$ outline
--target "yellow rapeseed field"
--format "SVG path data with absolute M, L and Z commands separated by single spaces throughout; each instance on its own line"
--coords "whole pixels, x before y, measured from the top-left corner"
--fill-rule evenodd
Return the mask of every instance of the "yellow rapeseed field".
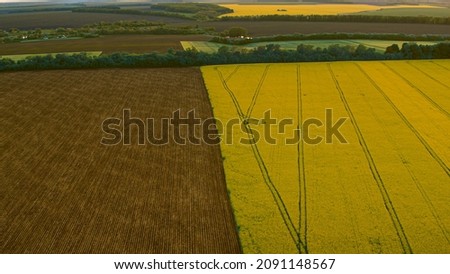
M 245 253 L 450 253 L 450 141 L 447 137 L 450 130 L 450 99 L 449 60 L 436 61 L 350 62 L 285 64 L 261 64 L 214 66 L 203 67 L 202 70 L 216 118 L 224 124 L 231 120 L 247 121 L 241 125 L 221 128 L 222 140 L 221 146 L 227 182 L 243 248 Z M 335 123 L 342 117 L 348 117 L 339 129 L 347 143 L 341 143 L 335 136 L 331 141 L 314 144 L 303 142 L 286 143 L 304 123 L 314 117 L 325 124 L 327 109 L 332 112 L 331 122 Z M 309 137 L 326 136 L 324 126 L 310 125 Z M 277 125 L 268 127 L 269 119 L 262 119 L 269 109 L 271 119 L 278 119 Z M 280 129 L 280 119 L 291 118 L 292 124 L 284 123 L 284 131 Z M 251 141 L 246 144 L 239 143 L 241 138 Z
M 281 4 L 277 5 L 271 4 L 250 4 L 223 4 L 223 6 L 234 10 L 234 13 L 222 15 L 225 16 L 243 16 L 266 15 L 272 15 L 276 14 L 285 15 L 310 15 L 314 14 L 319 15 L 334 15 L 346 13 L 353 13 L 367 11 L 372 11 L 381 9 L 398 8 L 438 8 L 434 6 L 422 5 L 396 5 L 384 6 L 361 4 L 302 4 L 298 5 L 292 4 Z

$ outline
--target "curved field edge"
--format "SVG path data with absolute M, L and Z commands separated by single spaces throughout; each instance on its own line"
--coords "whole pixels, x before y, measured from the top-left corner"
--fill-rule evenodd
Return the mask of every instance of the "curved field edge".
M 235 143 L 221 143 L 226 178 L 244 253 L 448 253 L 450 249 L 450 224 L 449 207 L 450 187 L 448 154 L 446 150 L 450 145 L 445 135 L 450 129 L 448 114 L 448 80 L 444 76 L 449 66 L 449 60 L 432 61 L 354 62 L 239 65 L 201 67 L 216 119 L 224 122 L 233 119 L 261 119 L 268 108 L 276 119 L 291 118 L 294 122 L 290 131 L 307 119 L 314 117 L 324 119 L 326 109 L 332 109 L 334 117 L 346 117 L 350 120 L 342 127 L 342 134 L 347 138 L 348 144 L 338 143 L 296 146 L 284 145 L 285 136 L 271 129 L 278 142 L 275 146 L 262 141 L 252 145 L 238 144 L 239 138 L 249 138 L 248 132 L 264 132 L 264 125 L 251 125 L 229 132 L 228 126 L 222 130 L 223 138 L 231 138 Z M 310 134 L 314 136 L 324 134 L 323 128 L 313 128 Z
M 130 108 L 132 117 L 161 119 L 169 116 L 180 108 L 182 115 L 193 108 L 198 118 L 204 119 L 212 117 L 211 108 L 199 68 L 177 69 L 114 69 L 4 73 L 0 75 L 2 86 L 2 133 L 3 145 L 2 162 L 4 175 L 0 184 L 3 191 L 3 230 L 1 250 L 6 253 L 128 253 L 133 254 L 166 253 L 237 253 L 241 252 L 225 183 L 220 148 L 209 145 L 191 145 L 181 146 L 172 142 L 164 146 L 137 145 L 134 137 L 130 146 L 123 145 L 107 146 L 99 144 L 103 135 L 101 123 L 109 117 L 122 117 L 123 109 Z M 131 134 L 137 134 L 134 127 Z

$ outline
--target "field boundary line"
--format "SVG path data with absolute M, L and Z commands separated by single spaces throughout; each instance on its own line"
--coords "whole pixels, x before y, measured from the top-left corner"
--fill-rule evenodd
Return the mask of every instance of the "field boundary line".
M 331 67 L 331 63 L 327 63 L 327 67 L 335 85 L 338 92 L 341 100 L 350 118 L 350 120 L 353 126 L 361 147 L 368 163 L 373 177 L 376 182 L 382 196 L 385 207 L 389 213 L 390 217 L 398 236 L 404 252 L 407 253 L 413 253 L 410 245 L 399 218 L 392 201 L 377 168 L 374 160 L 371 154 L 360 128 L 350 107 L 342 89 Z
M 450 87 L 440 81 L 432 76 L 415 65 L 409 61 L 406 61 L 407 64 L 413 67 L 417 70 L 421 72 L 421 73 L 425 75 L 439 84 L 449 89 L 450 89 Z
M 405 77 L 396 71 L 384 62 L 380 62 L 392 72 L 399 77 L 411 87 L 417 91 L 420 94 L 431 104 L 449 118 L 450 118 L 450 113 L 443 108 L 438 104 L 431 98 L 420 89 L 417 87 Z
M 276 187 L 273 183 L 270 177 L 267 167 L 264 162 L 258 148 L 252 137 L 253 136 L 251 127 L 247 124 L 244 124 L 244 127 L 248 136 L 250 140 L 253 140 L 250 144 L 255 158 L 257 162 L 261 172 L 264 182 L 269 189 L 282 218 L 285 225 L 298 251 L 300 252 L 299 246 L 304 245 L 300 240 L 299 233 L 295 227 L 290 216 L 281 196 Z M 245 117 L 239 104 L 232 90 L 228 86 L 220 70 L 216 67 L 215 69 L 218 74 L 223 86 L 232 99 L 234 105 L 239 116 L 240 116 L 241 122 L 245 122 Z
M 406 124 L 419 140 L 428 152 L 438 163 L 443 169 L 448 176 L 450 176 L 450 170 L 439 156 L 414 127 L 404 115 L 397 107 L 382 89 L 376 83 L 358 63 L 354 63 L 365 76 L 374 87 L 384 98 L 394 110 L 398 114 L 405 124 Z
M 266 65 L 265 69 L 262 75 L 254 94 L 252 98 L 252 100 L 247 110 L 246 117 L 249 119 L 252 113 L 258 97 L 265 80 L 267 76 L 268 71 L 270 67 L 270 65 Z
M 299 181 L 299 236 L 301 240 L 304 244 L 303 252 L 307 254 L 309 253 L 308 249 L 307 234 L 307 214 L 306 185 L 306 181 L 304 153 L 304 145 L 303 141 L 299 141 L 301 142 L 297 142 L 297 162 Z M 301 69 L 300 65 L 296 65 L 297 79 L 297 122 L 298 120 L 297 129 L 300 135 L 300 127 L 303 123 L 303 116 L 302 111 L 303 111 L 302 88 Z

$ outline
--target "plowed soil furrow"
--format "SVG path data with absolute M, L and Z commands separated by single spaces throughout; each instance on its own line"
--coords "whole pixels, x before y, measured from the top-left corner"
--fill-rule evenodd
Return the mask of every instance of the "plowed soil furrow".
M 1 251 L 5 253 L 237 253 L 241 251 L 231 207 L 228 198 L 219 145 L 178 145 L 171 141 L 167 145 L 157 146 L 147 143 L 142 146 L 137 145 L 137 126 L 132 127 L 132 145 L 101 146 L 103 120 L 110 117 L 122 118 L 123 109 L 130 109 L 132 117 L 156 119 L 156 135 L 160 136 L 161 118 L 166 118 L 179 108 L 184 116 L 193 108 L 197 117 L 203 119 L 213 116 L 200 71 L 196 68 L 181 69 L 120 69 L 68 71 L 22 72 L 0 74 L 2 101 L 2 134 L 3 152 L 1 156 L 3 178 L 0 185 L 3 192 L 4 212 Z

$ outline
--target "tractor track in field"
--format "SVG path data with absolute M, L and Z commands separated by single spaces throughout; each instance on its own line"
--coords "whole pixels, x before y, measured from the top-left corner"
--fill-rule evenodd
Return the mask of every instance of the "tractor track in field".
M 387 139 L 396 149 L 397 154 L 402 162 L 402 164 L 407 171 L 411 179 L 427 205 L 428 208 L 432 214 L 436 221 L 436 222 L 448 243 L 450 243 L 450 239 L 449 234 L 444 225 L 441 218 L 437 212 L 432 202 L 419 180 L 415 175 L 413 171 L 408 164 L 409 159 L 400 151 L 398 149 L 397 142 L 393 139 L 390 131 L 388 130 L 385 135 Z M 374 118 L 379 122 L 377 123 L 383 124 L 383 122 L 379 119 L 377 115 L 374 115 Z
M 272 181 L 270 176 L 266 165 L 263 159 L 255 142 L 250 142 L 251 148 L 259 167 L 265 184 L 268 188 L 271 193 L 275 203 L 279 211 L 285 225 L 299 253 L 301 252 L 300 246 L 304 246 L 300 239 L 299 233 L 295 227 L 295 226 L 284 202 L 278 190 Z M 226 82 L 221 71 L 216 67 L 215 69 L 224 88 L 232 99 L 233 104 L 236 109 L 238 115 L 240 116 L 241 122 L 245 121 L 246 117 L 243 113 L 242 109 L 234 93 L 229 87 Z M 251 141 L 253 136 L 251 127 L 247 124 L 244 124 L 247 135 Z
M 397 152 L 397 153 L 400 158 L 402 162 L 402 164 L 406 169 L 411 178 L 422 197 L 426 204 L 436 221 L 436 222 L 445 238 L 446 238 L 447 242 L 450 243 L 450 238 L 448 234 L 449 234 L 444 225 L 432 202 L 422 185 L 414 174 L 414 172 L 406 163 L 408 160 L 406 156 L 402 153 L 401 152 Z M 391 134 L 387 134 L 386 136 L 391 144 L 395 145 L 396 142 L 392 139 L 392 135 Z M 375 116 L 377 120 L 379 119 Z
M 427 101 L 441 112 L 448 118 L 450 118 L 450 113 L 447 111 L 437 103 L 425 93 L 420 89 L 416 86 L 410 81 L 402 75 L 396 71 L 384 62 L 380 62 L 392 72 L 399 77 L 411 87 L 424 97 Z
M 228 86 L 225 80 L 221 71 L 216 67 L 215 68 L 215 69 L 218 74 L 220 80 L 223 86 L 231 98 L 238 114 L 241 120 L 244 120 L 246 117 L 244 113 L 243 114 L 242 109 L 240 106 L 239 102 L 232 91 Z
M 440 81 L 432 76 L 415 65 L 413 64 L 409 61 L 405 62 L 409 65 L 413 67 L 420 72 L 425 75 L 429 78 L 433 80 L 439 84 L 449 89 L 450 89 L 450 87 Z
M 235 69 L 225 78 L 225 82 L 228 82 L 234 75 L 235 74 L 236 74 L 241 67 L 241 65 L 236 65 Z
M 252 98 L 252 100 L 247 110 L 246 117 L 249 119 L 252 113 L 258 97 L 261 89 L 267 76 L 268 71 L 270 67 L 270 65 L 267 65 L 262 75 L 254 94 Z
M 439 64 L 434 61 L 431 61 L 431 63 L 444 69 L 448 71 L 450 71 L 450 69 L 444 66 Z
M 415 135 L 419 140 L 428 152 L 442 168 L 449 177 L 450 175 L 450 170 L 444 162 L 434 150 L 414 127 L 409 121 L 406 117 L 397 107 L 387 95 L 359 64 L 355 63 L 355 64 L 359 69 L 365 76 L 374 87 L 384 98 L 399 116 L 402 120 Z
M 308 249 L 307 234 L 307 212 L 306 189 L 305 160 L 304 159 L 304 146 L 303 141 L 301 137 L 302 131 L 300 131 L 303 119 L 303 113 L 302 88 L 301 69 L 300 65 L 297 65 L 297 118 L 298 123 L 297 126 L 297 131 L 300 135 L 300 138 L 297 143 L 297 162 L 299 181 L 299 233 L 300 239 L 304 244 L 303 253 L 309 253 Z
M 408 165 L 405 163 L 406 159 L 402 153 L 398 153 L 399 156 L 403 163 L 403 165 L 407 170 L 416 187 L 420 193 L 428 208 L 432 214 L 435 219 L 438 226 L 447 242 L 450 244 L 450 238 L 449 233 L 445 227 L 443 223 L 441 218 L 437 212 L 436 209 L 433 204 L 422 185 L 414 174 L 414 171 L 410 169 Z
M 351 123 L 353 126 L 361 147 L 366 158 L 373 177 L 376 182 L 382 196 L 385 207 L 387 210 L 399 238 L 401 246 L 402 246 L 404 253 L 413 253 L 410 245 L 400 220 L 391 199 L 382 179 L 379 173 L 374 160 L 371 154 L 361 130 L 356 120 L 344 94 L 336 77 L 331 67 L 330 63 L 327 64 L 329 73 L 333 80 L 342 102 L 350 118 Z

